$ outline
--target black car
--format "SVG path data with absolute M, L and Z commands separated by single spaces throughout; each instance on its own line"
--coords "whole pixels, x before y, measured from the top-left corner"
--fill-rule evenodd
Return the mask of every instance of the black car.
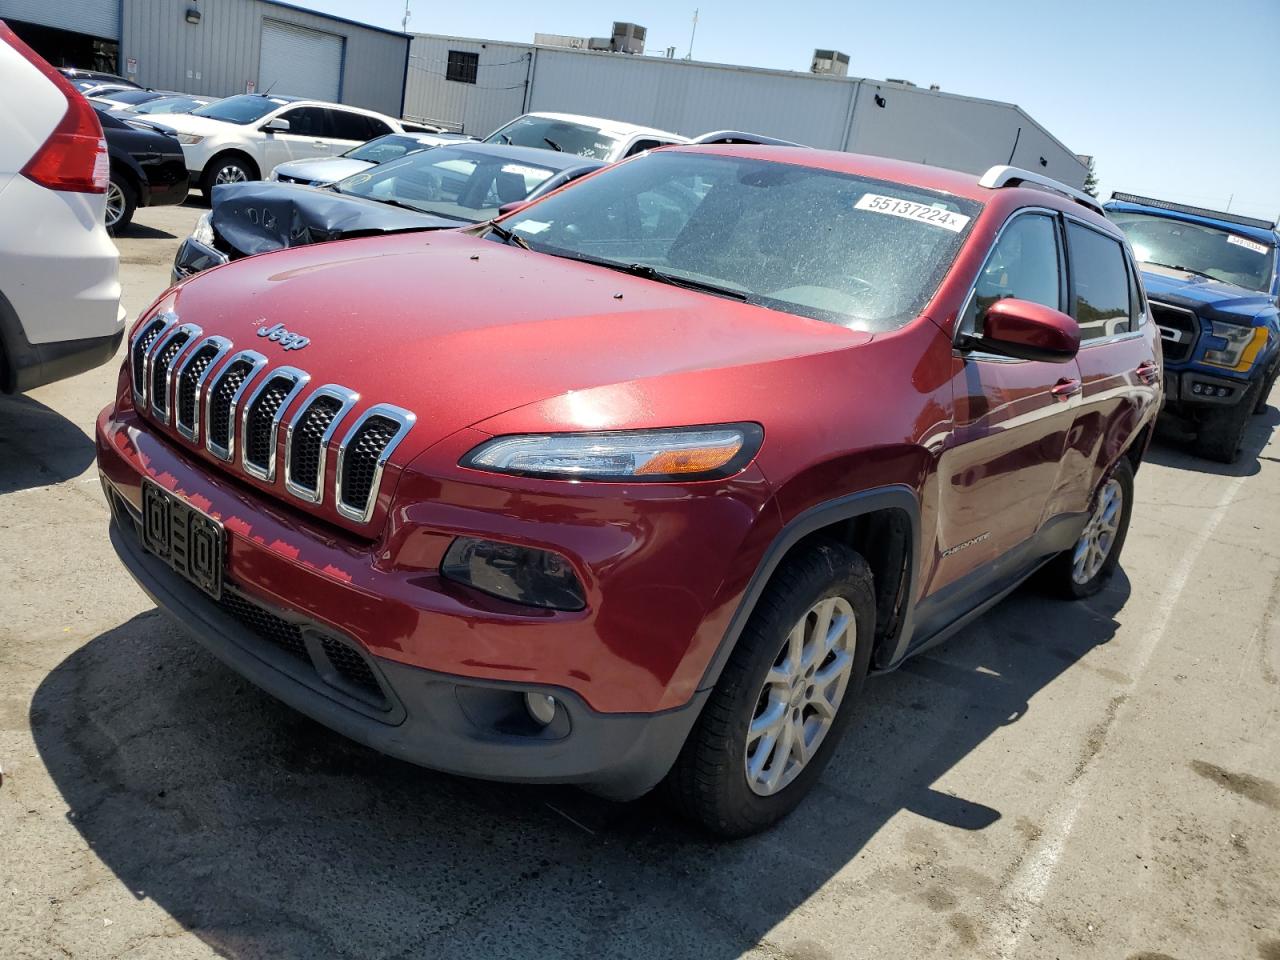
M 387 233 L 458 228 L 486 221 L 606 165 L 603 161 L 539 149 L 473 142 L 432 147 L 383 163 L 322 188 L 287 182 L 255 182 L 217 185 L 213 191 L 211 212 L 201 217 L 174 257 L 173 283 L 199 271 L 246 256 L 294 246 Z
M 106 227 L 113 232 L 130 223 L 137 207 L 179 204 L 186 199 L 188 192 L 188 173 L 183 153 L 175 136 L 159 127 L 141 120 L 124 118 L 108 110 L 95 108 L 107 142 L 110 164 L 106 211 Z
M 138 88 L 139 84 L 126 78 L 113 73 L 69 67 L 58 67 L 58 71 L 72 83 L 78 89 L 82 91 L 92 86 L 104 84 L 118 84 Z

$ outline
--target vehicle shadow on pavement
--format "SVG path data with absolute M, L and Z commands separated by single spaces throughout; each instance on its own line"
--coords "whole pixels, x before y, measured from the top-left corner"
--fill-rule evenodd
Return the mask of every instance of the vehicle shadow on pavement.
M 22 490 L 54 485 L 79 476 L 94 461 L 95 451 L 93 440 L 72 422 L 50 408 L 27 396 L 0 396 L 0 496 Z
M 35 693 L 29 716 L 40 755 L 69 808 L 68 820 L 132 895 L 152 900 L 221 955 L 236 958 L 395 957 L 686 957 L 727 960 L 765 940 L 774 926 L 837 876 L 842 915 L 895 895 L 919 909 L 955 910 L 937 902 L 939 885 L 993 894 L 1000 879 L 960 867 L 950 876 L 944 855 L 922 872 L 911 850 L 872 877 L 857 863 L 859 853 L 891 817 L 917 816 L 906 835 L 925 847 L 946 849 L 950 830 L 986 830 L 1002 818 L 979 794 L 959 798 L 935 786 L 951 768 L 998 730 L 1027 716 L 1033 697 L 1073 665 L 1122 683 L 1086 660 L 1090 651 L 1113 638 L 1130 585 L 1121 571 L 1105 592 L 1085 603 L 1058 602 L 1025 587 L 956 637 L 895 673 L 870 680 L 861 713 L 818 787 L 796 814 L 764 836 L 720 845 L 676 819 L 656 796 L 618 805 L 568 789 L 490 784 L 435 774 L 377 754 L 326 730 L 261 693 L 210 657 L 157 610 L 140 615 L 88 642 L 53 670 Z M 1036 756 L 1008 765 L 1005 778 L 1039 779 Z M 804 956 L 829 956 L 815 944 Z
M 1261 456 L 1261 452 L 1269 443 L 1274 430 L 1280 423 L 1280 410 L 1274 405 L 1268 405 L 1262 413 L 1251 417 L 1244 439 L 1240 454 L 1235 463 L 1223 464 L 1200 457 L 1192 452 L 1191 442 L 1194 434 L 1174 424 L 1161 422 L 1143 460 L 1167 467 L 1227 477 L 1252 476 L 1261 470 L 1260 460 L 1271 458 Z
M 133 239 L 176 239 L 176 235 L 161 229 L 134 221 L 123 228 L 119 228 L 112 238 L 117 240 L 122 238 Z

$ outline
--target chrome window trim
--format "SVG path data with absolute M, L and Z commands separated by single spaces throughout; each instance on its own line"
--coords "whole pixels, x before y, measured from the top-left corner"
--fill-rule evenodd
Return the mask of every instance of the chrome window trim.
M 361 397 L 357 392 L 336 384 L 325 384 L 315 389 L 302 404 L 291 419 L 286 429 L 285 450 L 285 488 L 291 495 L 316 506 L 323 502 L 328 448 L 341 423 Z M 293 438 L 295 429 L 317 398 L 326 396 L 338 400 L 341 406 L 321 437 L 315 491 L 295 483 L 292 476 Z
M 339 446 L 335 480 L 335 505 L 339 514 L 345 518 L 360 523 L 368 523 L 374 511 L 378 498 L 384 468 L 390 457 L 416 421 L 416 415 L 411 412 L 390 404 L 377 404 L 366 410 L 349 428 Z M 399 429 L 378 458 L 367 501 L 361 508 L 345 503 L 343 492 L 343 467 L 347 448 L 365 422 L 374 415 L 386 417 L 399 425 Z
M 158 339 L 152 351 L 149 351 L 148 368 L 148 390 L 150 394 L 153 383 L 151 364 L 178 335 L 186 333 L 186 339 L 171 363 L 162 386 L 164 405 L 162 410 L 156 403 L 157 397 L 149 395 L 148 406 L 153 416 L 166 426 L 171 425 L 173 374 L 184 351 L 190 348 L 192 342 L 202 335 L 202 329 L 194 324 L 180 324 Z
M 166 334 L 178 321 L 178 314 L 167 311 L 156 315 L 138 328 L 129 344 L 129 358 L 131 385 L 135 407 L 140 410 L 146 410 L 150 388 L 150 367 L 149 358 Z M 155 341 L 144 356 L 142 363 L 142 391 L 137 390 L 137 379 L 134 367 L 134 349 L 138 341 L 157 321 L 162 324 Z
M 223 448 L 213 442 L 210 432 L 210 404 L 205 402 L 203 422 L 206 449 L 215 457 L 226 462 L 231 462 L 234 458 L 236 443 L 236 429 L 237 411 L 240 401 L 258 373 L 268 362 L 266 357 L 260 353 L 250 350 L 243 350 L 230 357 L 219 373 L 219 377 L 230 369 L 233 364 L 242 359 L 247 361 L 252 365 L 250 370 L 232 398 L 228 413 L 229 419 L 228 447 Z
M 274 483 L 276 473 L 279 426 L 290 404 L 311 380 L 310 374 L 295 367 L 282 366 L 270 370 L 260 381 L 244 404 L 240 414 L 240 431 L 243 442 L 240 454 L 240 464 L 246 474 L 269 483 Z M 267 466 L 264 470 L 247 459 L 247 435 L 250 413 L 256 400 L 271 383 L 282 378 L 292 379 L 292 384 L 272 418 L 269 431 L 269 441 Z
M 194 443 L 198 443 L 201 425 L 204 395 L 208 381 L 218 368 L 221 361 L 234 345 L 229 339 L 219 336 L 209 336 L 201 341 L 194 347 L 181 364 L 176 367 L 172 377 L 173 385 L 171 389 L 175 404 L 177 399 L 176 387 L 181 377 L 199 352 L 206 346 L 213 346 L 218 349 L 197 382 L 194 401 L 195 407 L 195 425 L 190 431 L 183 425 L 176 411 L 173 415 L 174 425 L 181 436 Z
M 964 319 L 976 294 L 976 287 L 988 262 L 1007 230 L 1018 218 L 1028 215 L 1048 216 L 1054 218 L 1061 215 L 1061 211 L 1049 207 L 1019 207 L 1003 222 L 985 253 L 978 271 L 969 288 L 957 317 L 952 342 L 953 352 L 963 358 L 986 362 L 1012 363 L 1017 364 L 1031 362 L 1018 358 L 1008 357 L 979 350 L 966 350 L 959 345 L 958 340 L 963 334 Z M 1067 280 L 1065 273 L 1060 279 L 1060 283 L 1065 284 Z M 1065 246 L 1061 251 L 1064 261 L 1066 256 Z M 1059 245 L 1066 243 L 1059 235 Z M 1056 223 L 1054 232 L 1058 232 Z

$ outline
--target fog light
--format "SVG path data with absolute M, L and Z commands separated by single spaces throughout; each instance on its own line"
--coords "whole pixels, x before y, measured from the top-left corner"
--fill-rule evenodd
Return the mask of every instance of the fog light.
M 555 718 L 558 704 L 554 697 L 545 694 L 533 692 L 527 692 L 524 697 L 526 708 L 530 716 L 538 723 L 543 726 L 549 725 Z
M 585 608 L 585 595 L 574 569 L 565 558 L 553 552 L 491 541 L 460 537 L 451 544 L 441 565 L 441 575 L 447 579 L 470 586 L 485 593 L 517 603 L 559 610 L 574 611 Z

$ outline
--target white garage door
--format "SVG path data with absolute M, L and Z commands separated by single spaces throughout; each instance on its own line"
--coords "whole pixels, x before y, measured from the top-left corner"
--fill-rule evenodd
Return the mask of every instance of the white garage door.
M 343 37 L 264 18 L 261 40 L 258 92 L 270 90 L 275 94 L 290 95 L 336 102 L 340 96 L 344 43 Z

